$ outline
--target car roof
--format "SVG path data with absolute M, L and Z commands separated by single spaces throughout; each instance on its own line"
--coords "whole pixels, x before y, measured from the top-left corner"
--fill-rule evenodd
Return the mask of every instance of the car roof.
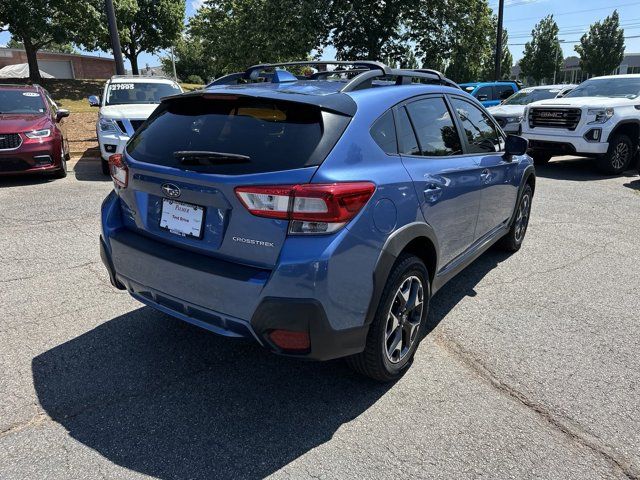
M 526 87 L 522 89 L 531 90 L 540 90 L 555 89 L 559 89 L 574 88 L 578 85 L 574 84 L 557 84 L 553 85 L 548 85 L 538 86 Z
M 109 81 L 112 83 L 165 83 L 172 84 L 176 83 L 174 80 L 166 77 L 148 76 L 144 76 L 126 75 L 124 76 L 112 76 Z
M 472 82 L 462 83 L 458 84 L 463 88 L 468 87 L 474 86 L 472 87 L 481 86 L 489 86 L 503 84 L 513 84 L 517 83 L 515 81 L 507 80 L 503 80 L 502 81 L 498 81 L 476 82 Z
M 628 78 L 636 78 L 634 79 L 640 78 L 640 74 L 622 74 L 618 75 L 613 75 L 603 76 L 593 77 L 587 80 L 613 79 Z

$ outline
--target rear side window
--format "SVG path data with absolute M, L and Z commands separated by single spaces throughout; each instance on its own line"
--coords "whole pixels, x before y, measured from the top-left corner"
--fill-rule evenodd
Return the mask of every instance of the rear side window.
M 218 96 L 213 100 L 198 96 L 174 100 L 162 104 L 136 133 L 127 146 L 127 153 L 137 161 L 194 171 L 230 175 L 248 174 L 291 169 L 320 164 L 346 127 L 349 119 L 339 115 L 322 112 L 318 106 L 250 97 Z
M 398 152 L 395 126 L 392 112 L 389 110 L 378 119 L 371 128 L 370 133 L 374 140 L 386 154 L 395 154 Z
M 501 144 L 500 137 L 492 122 L 484 112 L 470 103 L 456 98 L 451 98 L 451 102 L 461 123 L 469 145 L 469 153 L 478 153 L 497 152 L 501 150 Z
M 401 154 L 410 155 L 420 155 L 420 150 L 411 124 L 404 107 L 398 108 L 398 115 L 397 119 L 398 123 L 397 127 L 398 129 L 398 138 L 399 150 Z
M 459 136 L 446 104 L 442 98 L 429 98 L 410 103 L 407 107 L 408 111 L 417 135 L 422 155 L 427 156 L 444 156 L 457 155 L 463 153 Z

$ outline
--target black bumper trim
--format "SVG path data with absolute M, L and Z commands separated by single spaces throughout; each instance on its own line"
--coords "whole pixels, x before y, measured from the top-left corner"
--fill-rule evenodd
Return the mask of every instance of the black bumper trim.
M 360 353 L 365 346 L 369 325 L 341 330 L 334 330 L 328 321 L 323 307 L 317 300 L 308 298 L 300 299 L 273 297 L 267 297 L 261 301 L 252 318 L 251 324 L 257 336 L 275 353 L 316 360 L 328 360 Z M 268 336 L 269 332 L 275 329 L 281 329 L 300 332 L 305 331 L 309 333 L 311 345 L 309 352 L 295 353 L 283 351 L 272 342 Z
M 108 272 L 111 284 L 115 287 L 120 290 L 125 290 L 126 288 L 122 283 L 117 280 L 114 266 L 103 239 L 100 235 L 100 255 L 102 262 L 106 268 Z

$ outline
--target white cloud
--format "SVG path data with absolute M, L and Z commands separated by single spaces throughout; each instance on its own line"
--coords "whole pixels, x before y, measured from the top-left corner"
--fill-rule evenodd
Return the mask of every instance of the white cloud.
M 196 11 L 200 8 L 202 7 L 205 2 L 205 0 L 192 0 L 190 4 L 193 10 Z

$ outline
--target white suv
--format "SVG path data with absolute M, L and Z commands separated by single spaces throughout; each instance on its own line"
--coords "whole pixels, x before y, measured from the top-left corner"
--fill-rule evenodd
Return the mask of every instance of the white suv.
M 532 103 L 527 107 L 522 123 L 522 136 L 529 140 L 530 153 L 536 164 L 543 164 L 548 162 L 552 156 L 563 155 L 574 155 L 587 156 L 596 158 L 599 169 L 608 174 L 618 174 L 631 167 L 636 158 L 640 137 L 640 74 L 595 77 L 584 82 L 562 98 L 544 100 Z
M 163 97 L 182 93 L 181 87 L 173 80 L 162 77 L 132 76 L 121 76 L 115 75 L 106 82 L 101 99 L 96 96 L 89 97 L 89 104 L 100 108 L 96 129 L 102 162 L 102 170 L 104 174 L 109 174 L 108 159 L 111 155 L 122 152 L 127 142 L 134 132 L 149 116 L 155 109 Z

